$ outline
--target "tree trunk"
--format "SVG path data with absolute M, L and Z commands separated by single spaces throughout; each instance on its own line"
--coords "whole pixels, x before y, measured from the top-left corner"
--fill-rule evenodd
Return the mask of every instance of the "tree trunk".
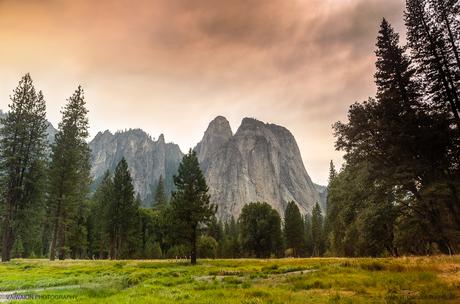
M 58 228 L 58 244 L 59 252 L 58 256 L 59 260 L 64 260 L 65 258 L 65 223 L 66 217 L 65 213 L 62 213 L 61 223 L 60 224 Z
M 7 262 L 11 259 L 10 255 L 11 231 L 11 218 L 12 208 L 11 203 L 9 199 L 7 199 L 6 202 L 6 209 L 5 216 L 3 222 L 2 229 L 3 233 L 2 240 L 2 249 L 1 253 L 2 255 L 2 262 Z
M 114 260 L 115 252 L 115 244 L 114 244 L 115 242 L 113 234 L 110 238 L 109 254 L 109 258 L 112 260 Z
M 197 259 L 196 239 L 197 232 L 196 234 L 196 232 L 197 228 L 195 227 L 194 226 L 191 241 L 191 263 L 192 265 L 196 265 Z
M 103 235 L 101 233 L 99 243 L 99 259 L 103 259 L 103 255 L 104 243 L 103 239 L 104 239 Z
M 60 219 L 61 215 L 60 216 L 61 210 L 61 200 L 59 200 L 55 216 L 53 233 L 50 248 L 50 260 L 53 261 L 55 260 L 56 255 L 56 251 L 57 241 L 60 223 Z

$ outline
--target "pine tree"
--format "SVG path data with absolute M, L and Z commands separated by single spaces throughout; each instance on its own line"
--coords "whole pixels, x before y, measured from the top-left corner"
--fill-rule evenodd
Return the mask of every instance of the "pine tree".
M 304 227 L 305 251 L 305 256 L 312 256 L 313 250 L 312 230 L 311 227 L 311 216 L 308 214 L 307 213 L 304 217 Z
M 167 199 L 166 196 L 164 182 L 163 177 L 161 174 L 155 191 L 153 207 L 158 210 L 160 210 L 164 208 L 167 203 Z
M 292 248 L 294 256 L 298 257 L 303 255 L 305 250 L 305 238 L 304 225 L 303 221 L 302 216 L 296 203 L 292 201 L 287 204 L 285 211 L 284 226 L 284 237 L 286 244 L 286 248 Z
M 411 67 L 411 61 L 405 54 L 406 48 L 399 46 L 399 36 L 394 30 L 387 20 L 383 18 L 380 28 L 379 34 L 377 38 L 377 49 L 375 53 L 377 57 L 375 79 L 377 87 L 377 99 L 391 98 L 395 98 L 402 102 L 407 106 L 415 103 L 419 95 L 417 87 L 413 79 L 414 71 Z
M 4 206 L 3 210 L 2 233 L 2 261 L 9 261 L 11 257 L 11 251 L 18 232 L 27 230 L 27 219 L 21 218 L 21 213 L 38 209 L 40 188 L 36 186 L 42 178 L 40 162 L 43 162 L 43 153 L 45 149 L 46 129 L 47 125 L 45 116 L 47 112 L 42 92 L 36 93 L 30 74 L 26 74 L 20 81 L 11 98 L 10 109 L 5 118 L 1 120 L 2 126 L 0 130 L 1 144 L 0 148 L 1 188 Z
M 52 223 L 52 236 L 50 250 L 50 260 L 55 260 L 57 250 L 59 259 L 64 259 L 68 253 L 70 245 L 75 245 L 79 248 L 81 244 L 69 244 L 69 230 L 73 225 L 77 223 L 81 225 L 83 221 L 83 211 L 89 190 L 90 178 L 90 151 L 86 140 L 88 136 L 88 121 L 83 92 L 80 86 L 69 99 L 62 113 L 62 120 L 59 125 L 59 130 L 55 137 L 55 142 L 52 146 L 52 150 L 51 161 L 49 169 L 48 196 L 48 206 Z M 73 234 L 73 241 L 83 242 L 84 236 Z M 73 233 L 85 233 L 82 225 L 80 229 L 74 230 Z
M 128 165 L 124 157 L 123 157 L 118 164 L 115 170 L 113 182 L 112 200 L 108 212 L 108 231 L 110 247 L 109 248 L 109 255 L 111 259 L 126 258 L 133 254 L 136 249 L 132 247 L 134 236 L 137 226 L 138 207 L 134 195 L 134 189 L 131 176 L 128 169 Z
M 329 173 L 328 180 L 328 184 L 329 186 L 337 175 L 337 172 L 334 164 L 332 160 L 330 162 Z
M 109 244 L 109 240 L 110 224 L 109 213 L 112 206 L 114 188 L 112 174 L 108 171 L 106 171 L 100 183 L 97 188 L 93 197 L 94 201 L 94 206 L 91 213 L 93 225 L 93 234 L 92 234 L 94 246 L 94 253 L 97 253 L 100 260 L 107 255 L 107 248 Z
M 160 258 L 157 256 L 153 256 L 154 252 L 152 251 L 157 249 L 153 247 L 155 242 L 158 245 L 156 241 L 155 226 L 158 216 L 158 212 L 149 208 L 139 208 L 140 222 L 140 242 L 139 250 L 140 254 L 139 255 L 143 258 Z
M 15 236 L 22 242 L 23 252 L 23 257 L 30 257 L 36 254 L 41 255 L 43 254 L 43 248 L 44 243 L 42 239 L 42 232 L 43 224 L 46 219 L 45 207 L 45 196 L 46 194 L 44 190 L 46 183 L 46 160 L 40 160 L 33 163 L 28 177 L 25 181 L 24 188 L 28 190 L 24 193 L 24 202 L 29 202 L 28 205 L 16 210 L 16 219 Z M 13 257 L 18 257 L 20 256 L 13 255 Z
M 452 64 L 452 58 L 458 45 L 458 38 L 450 43 L 446 39 L 443 28 L 436 19 L 433 9 L 428 0 L 406 0 L 406 9 L 405 20 L 408 32 L 407 37 L 413 60 L 417 63 L 419 74 L 424 80 L 427 95 L 438 108 L 446 112 L 451 113 L 458 129 L 460 129 L 460 120 L 459 113 L 460 111 L 459 66 Z M 446 5 L 443 9 L 439 9 L 439 5 L 435 5 L 442 19 L 443 13 L 449 14 Z M 449 44 L 454 47 L 449 48 Z
M 312 212 L 311 225 L 311 230 L 313 250 L 312 253 L 313 256 L 321 256 L 323 252 L 323 219 L 320 206 L 319 206 L 318 202 L 317 202 L 314 207 Z
M 449 57 L 451 64 L 456 66 L 457 73 L 460 71 L 460 45 L 459 41 L 460 31 L 460 21 L 458 17 L 460 13 L 460 2 L 457 0 L 430 0 L 429 2 L 433 11 L 433 15 L 439 27 L 440 26 L 445 40 L 448 51 Z
M 324 239 L 326 248 L 331 248 L 331 241 L 329 237 L 332 231 L 332 227 L 336 217 L 338 211 L 336 206 L 334 206 L 330 199 L 330 195 L 328 194 L 326 200 L 326 213 L 324 227 Z M 328 182 L 327 191 L 329 193 L 330 190 L 332 188 L 334 180 L 337 178 L 337 172 L 334 164 L 332 160 L 330 162 Z
M 222 249 L 222 257 L 229 258 L 238 258 L 242 256 L 240 239 L 239 238 L 239 229 L 238 224 L 235 220 L 233 215 L 230 220 L 225 224 L 223 240 Z
M 183 158 L 178 170 L 178 175 L 174 177 L 174 183 L 177 189 L 173 194 L 171 204 L 173 217 L 178 221 L 178 228 L 180 227 L 182 236 L 190 243 L 190 250 L 191 264 L 196 264 L 197 250 L 197 243 L 199 236 L 199 232 L 200 225 L 208 223 L 216 211 L 216 206 L 209 202 L 208 187 L 199 165 L 195 151 L 190 150 Z
M 87 222 L 89 214 L 89 207 L 90 205 L 88 200 L 84 200 L 81 204 L 78 205 L 72 224 L 69 228 L 68 238 L 69 250 L 70 257 L 73 259 L 82 259 L 87 257 L 88 243 L 88 231 Z

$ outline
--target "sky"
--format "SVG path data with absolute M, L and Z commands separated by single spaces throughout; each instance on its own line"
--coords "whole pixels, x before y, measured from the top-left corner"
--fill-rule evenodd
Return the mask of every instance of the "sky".
M 326 185 L 330 159 L 340 166 L 343 153 L 335 151 L 332 124 L 337 121 L 346 121 L 348 106 L 376 94 L 373 81 L 375 40 L 383 16 L 404 36 L 403 15 L 404 1 L 400 0 L 100 0 L 0 0 L 0 109 L 7 110 L 11 93 L 24 73 L 30 73 L 37 89 L 42 90 L 46 98 L 48 119 L 56 126 L 60 119 L 60 110 L 78 85 L 82 85 L 89 111 L 90 131 L 92 137 L 100 131 L 141 128 L 156 138 L 163 132 L 167 141 L 177 143 L 184 152 L 200 141 L 210 121 L 218 115 L 226 116 L 235 132 L 245 116 L 287 127 L 296 138 L 306 168 L 313 181 Z

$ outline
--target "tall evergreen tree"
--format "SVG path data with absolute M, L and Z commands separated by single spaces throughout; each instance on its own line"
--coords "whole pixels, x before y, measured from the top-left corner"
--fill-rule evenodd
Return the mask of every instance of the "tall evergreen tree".
M 233 215 L 230 220 L 225 224 L 224 230 L 224 234 L 222 248 L 222 257 L 229 258 L 238 258 L 242 256 L 240 239 L 239 236 L 239 229 L 237 221 L 235 221 Z
M 329 173 L 328 180 L 328 184 L 329 186 L 337 175 L 337 171 L 334 164 L 332 160 L 330 162 Z
M 446 41 L 445 28 L 436 19 L 434 12 L 438 12 L 441 22 L 445 19 L 443 15 L 449 15 L 449 8 L 454 6 L 458 8 L 458 4 L 453 4 L 451 0 L 447 6 L 447 1 L 431 1 L 435 4 L 435 8 L 431 6 L 429 0 L 406 0 L 406 9 L 405 20 L 407 28 L 407 36 L 413 60 L 417 63 L 419 74 L 423 79 L 425 86 L 427 95 L 432 102 L 441 110 L 451 113 L 456 125 L 460 130 L 460 119 L 459 115 L 460 109 L 459 66 L 451 63 L 458 46 L 458 37 L 451 42 Z
M 55 142 L 52 146 L 51 162 L 49 167 L 48 198 L 49 217 L 52 221 L 52 236 L 50 248 L 50 260 L 55 260 L 57 250 L 59 259 L 65 259 L 70 245 L 80 247 L 81 244 L 69 244 L 69 230 L 77 223 L 82 224 L 83 209 L 87 199 L 90 181 L 90 150 L 86 140 L 88 136 L 88 121 L 83 92 L 80 85 L 69 99 L 62 113 L 62 120 L 59 124 L 59 129 L 55 137 Z M 86 234 L 82 225 L 81 228 L 72 231 L 72 240 L 82 242 L 85 237 L 77 234 Z
M 311 231 L 312 233 L 311 224 L 311 215 L 307 214 L 304 217 L 304 227 L 305 251 L 305 256 L 311 256 L 313 251 L 313 243 L 312 236 Z
M 92 237 L 92 248 L 93 254 L 97 254 L 98 258 L 101 259 L 108 255 L 109 238 L 108 236 L 110 231 L 109 218 L 108 218 L 110 210 L 112 206 L 113 194 L 114 189 L 112 176 L 110 172 L 106 171 L 93 196 L 94 203 L 91 214 L 91 219 L 93 228 Z
M 330 235 L 332 231 L 332 227 L 333 223 L 336 219 L 338 211 L 337 207 L 333 205 L 333 201 L 330 200 L 330 196 L 329 194 L 330 190 L 333 185 L 333 183 L 338 175 L 334 164 L 332 160 L 330 162 L 327 191 L 328 193 L 326 200 L 326 212 L 324 224 L 324 239 L 326 248 L 331 248 L 331 242 Z
M 36 92 L 30 75 L 26 74 L 20 81 L 11 98 L 10 109 L 5 118 L 1 120 L 2 126 L 0 130 L 0 152 L 1 186 L 3 210 L 2 219 L 2 261 L 9 261 L 11 257 L 11 251 L 18 235 L 24 232 L 24 238 L 27 234 L 30 218 L 24 218 L 28 212 L 39 209 L 41 188 L 39 184 L 42 177 L 42 164 L 44 155 L 47 123 L 45 116 L 47 112 L 42 92 Z M 18 242 L 24 240 L 18 237 Z
M 322 216 L 321 209 L 318 203 L 316 203 L 312 211 L 311 226 L 312 243 L 313 247 L 312 254 L 314 256 L 321 256 L 323 252 L 324 247 L 323 236 L 323 218 Z
M 285 211 L 284 226 L 284 237 L 286 244 L 286 248 L 292 248 L 294 256 L 298 257 L 303 255 L 305 250 L 305 240 L 304 223 L 301 214 L 297 205 L 293 200 L 287 204 Z
M 156 242 L 155 224 L 158 219 L 158 212 L 149 208 L 139 208 L 140 232 L 140 239 L 139 252 L 139 256 L 143 258 L 161 258 L 161 248 L 158 250 L 156 247 L 160 245 Z
M 208 187 L 199 165 L 195 151 L 190 150 L 183 158 L 178 170 L 178 175 L 174 177 L 174 183 L 177 189 L 173 194 L 171 203 L 172 213 L 177 221 L 182 235 L 190 243 L 190 255 L 192 264 L 196 264 L 197 250 L 197 241 L 199 237 L 199 232 L 200 225 L 208 223 L 216 211 L 216 206 L 209 202 Z
M 167 200 L 165 191 L 165 187 L 163 177 L 161 174 L 157 185 L 157 186 L 155 190 L 153 207 L 158 210 L 160 210 L 164 208 L 167 203 Z
M 108 213 L 108 232 L 110 245 L 109 252 L 110 258 L 113 259 L 126 258 L 133 254 L 136 248 L 132 246 L 135 241 L 135 235 L 138 222 L 137 223 L 138 207 L 134 195 L 134 189 L 131 176 L 128 169 L 128 165 L 124 157 L 123 157 L 118 164 L 115 170 L 113 181 L 112 199 Z
M 429 2 L 433 11 L 434 18 L 440 27 L 444 37 L 448 51 L 448 53 L 451 64 L 456 66 L 456 71 L 459 72 L 460 70 L 460 44 L 459 40 L 460 34 L 460 21 L 458 17 L 460 14 L 460 2 L 457 0 L 430 0 Z
M 383 20 L 377 42 L 377 72 L 375 76 L 377 87 L 377 97 L 361 104 L 355 104 L 349 109 L 349 124 L 336 124 L 335 129 L 337 138 L 336 147 L 346 152 L 347 171 L 329 194 L 330 208 L 328 212 L 338 214 L 327 217 L 334 220 L 333 247 L 346 254 L 359 254 L 363 252 L 377 256 L 383 247 L 393 254 L 397 254 L 392 245 L 396 212 L 405 213 L 405 223 L 423 222 L 428 220 L 429 225 L 423 225 L 432 242 L 437 243 L 443 252 L 452 252 L 457 237 L 455 232 L 459 229 L 458 188 L 458 146 L 455 142 L 458 134 L 446 111 L 439 111 L 439 105 L 427 104 L 423 101 L 430 98 L 421 98 L 419 91 L 418 78 L 414 75 L 409 58 L 405 55 L 404 48 L 399 46 L 399 38 L 387 21 Z M 420 30 L 433 25 L 424 23 L 429 21 L 426 8 L 416 6 L 427 1 L 408 1 L 409 10 L 407 17 L 410 22 L 420 22 L 415 29 Z M 379 235 L 384 242 L 374 242 L 369 248 L 356 250 L 343 245 L 346 239 L 355 240 L 358 233 L 363 240 L 363 245 Z M 412 42 L 428 41 L 428 35 L 416 37 L 413 31 Z M 430 51 L 431 44 L 417 44 L 417 48 L 426 48 L 422 51 Z M 363 185 L 361 189 L 353 186 L 358 179 Z M 447 88 L 431 86 L 438 93 Z M 433 54 L 429 53 L 430 64 L 436 62 Z M 393 223 L 387 227 L 375 220 L 380 216 L 385 225 Z M 366 226 L 369 231 L 358 232 Z M 434 100 L 443 94 L 433 95 Z M 358 202 L 351 200 L 353 196 Z M 350 206 L 344 204 L 349 201 Z M 414 222 L 411 217 L 417 218 Z

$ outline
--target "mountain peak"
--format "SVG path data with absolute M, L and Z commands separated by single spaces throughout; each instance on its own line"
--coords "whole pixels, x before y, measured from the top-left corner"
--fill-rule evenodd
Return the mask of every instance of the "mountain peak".
M 240 126 L 239 129 L 254 129 L 258 127 L 263 127 L 267 125 L 263 122 L 254 118 L 245 117 L 242 121 Z
M 219 134 L 220 135 L 227 137 L 231 137 L 233 134 L 230 125 L 228 121 L 225 117 L 221 116 L 218 116 L 212 120 L 209 124 L 205 134 L 206 137 L 206 133 L 210 133 L 210 132 Z
M 226 143 L 232 138 L 233 134 L 230 125 L 228 121 L 224 116 L 218 116 L 210 122 L 206 131 L 200 143 L 196 146 L 195 150 L 198 156 L 198 160 L 201 162 L 205 159 L 209 159 L 209 157 L 217 151 Z
M 164 134 L 160 134 L 160 136 L 158 138 L 157 143 L 161 143 L 164 144 L 165 142 Z

